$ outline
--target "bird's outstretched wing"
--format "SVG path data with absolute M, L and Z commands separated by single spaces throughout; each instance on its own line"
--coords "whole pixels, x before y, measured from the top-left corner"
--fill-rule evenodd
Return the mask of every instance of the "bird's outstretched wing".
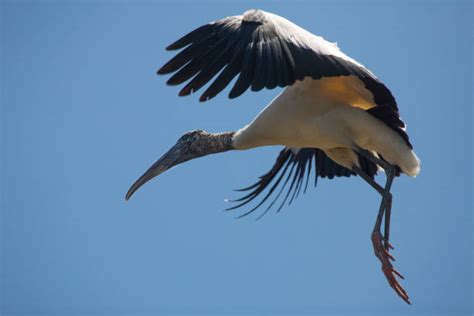
M 262 89 L 288 86 L 307 76 L 318 78 L 329 76 L 352 75 L 374 77 L 371 73 L 361 65 L 341 52 L 336 45 L 310 33 L 282 17 L 259 10 L 249 10 L 242 15 L 228 17 L 202 26 L 191 32 L 167 47 L 167 51 L 186 48 L 158 70 L 159 75 L 178 71 L 166 82 L 171 85 L 180 84 L 192 78 L 188 84 L 180 91 L 179 96 L 187 95 L 198 90 L 222 70 L 220 74 L 200 97 L 201 102 L 214 97 L 228 85 L 232 79 L 240 73 L 239 77 L 229 94 L 230 98 L 238 97 L 250 87 L 254 92 Z
M 201 96 L 199 101 L 205 101 L 217 96 L 238 74 L 238 78 L 229 93 L 230 98 L 238 97 L 250 87 L 254 92 L 265 88 L 285 87 L 291 85 L 297 80 L 303 80 L 306 76 L 317 80 L 323 77 L 346 76 L 352 75 L 358 77 L 372 94 L 377 107 L 367 110 L 370 114 L 380 119 L 397 132 L 411 146 L 404 130 L 405 124 L 400 120 L 397 104 L 389 89 L 361 64 L 344 54 L 337 46 L 309 32 L 280 16 L 259 10 L 249 10 L 242 15 L 229 17 L 201 26 L 168 46 L 167 50 L 183 50 L 158 70 L 159 74 L 175 73 L 167 82 L 170 85 L 177 85 L 189 81 L 179 93 L 180 96 L 188 95 L 198 90 L 208 83 L 213 81 Z
M 264 204 L 273 193 L 277 190 L 278 192 L 259 218 L 266 214 L 279 199 L 287 186 L 290 185 L 280 203 L 277 212 L 281 210 L 285 203 L 291 204 L 293 200 L 297 198 L 301 191 L 306 192 L 312 172 L 312 168 L 314 163 L 314 184 L 316 187 L 318 178 L 350 177 L 354 172 L 336 163 L 327 156 L 322 150 L 315 148 L 306 148 L 294 149 L 285 147 L 279 154 L 272 168 L 265 174 L 261 176 L 257 182 L 246 188 L 237 191 L 249 192 L 246 195 L 231 202 L 238 202 L 238 204 L 227 209 L 231 210 L 242 207 L 252 201 L 261 194 L 268 188 L 265 195 L 255 207 L 239 216 L 240 217 L 248 215 Z M 369 176 L 373 178 L 377 171 L 377 166 L 359 155 L 359 163 L 363 171 Z

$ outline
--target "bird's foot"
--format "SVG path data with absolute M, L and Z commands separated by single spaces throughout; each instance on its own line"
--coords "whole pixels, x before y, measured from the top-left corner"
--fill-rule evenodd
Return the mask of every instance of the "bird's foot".
M 376 257 L 379 259 L 382 265 L 382 270 L 390 285 L 395 291 L 406 303 L 411 304 L 410 300 L 407 293 L 403 287 L 401 286 L 396 277 L 397 276 L 402 279 L 404 278 L 393 266 L 391 261 L 395 261 L 395 258 L 390 254 L 389 250 L 393 248 L 391 244 L 386 240 L 383 237 L 380 232 L 374 231 L 371 237 Z

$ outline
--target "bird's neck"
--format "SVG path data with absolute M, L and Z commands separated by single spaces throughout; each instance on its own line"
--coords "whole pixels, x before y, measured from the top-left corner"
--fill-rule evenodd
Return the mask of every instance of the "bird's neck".
M 200 137 L 195 140 L 192 145 L 194 153 L 199 157 L 202 156 L 223 152 L 234 149 L 233 143 L 233 139 L 235 132 L 211 133 L 203 132 Z

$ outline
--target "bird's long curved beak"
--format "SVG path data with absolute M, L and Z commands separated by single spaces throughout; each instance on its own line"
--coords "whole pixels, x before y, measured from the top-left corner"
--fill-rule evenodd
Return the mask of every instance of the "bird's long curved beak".
M 125 197 L 126 200 L 129 200 L 132 195 L 142 186 L 149 181 L 155 177 L 161 174 L 175 166 L 187 160 L 184 156 L 182 150 L 182 148 L 178 143 L 167 152 L 163 155 L 131 186 L 127 193 Z

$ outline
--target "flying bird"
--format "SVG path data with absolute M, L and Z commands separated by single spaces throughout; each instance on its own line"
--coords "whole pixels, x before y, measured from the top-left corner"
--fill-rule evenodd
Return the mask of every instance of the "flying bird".
M 190 95 L 210 83 L 198 100 L 207 101 L 216 96 L 238 76 L 229 93 L 229 98 L 236 98 L 249 89 L 253 91 L 283 87 L 283 91 L 272 101 L 247 125 L 236 131 L 213 133 L 197 130 L 186 133 L 133 184 L 125 196 L 127 200 L 146 182 L 179 164 L 202 156 L 234 150 L 247 150 L 261 146 L 284 145 L 271 169 L 252 185 L 242 190 L 247 192 L 232 209 L 238 208 L 261 196 L 261 201 L 241 217 L 253 212 L 272 196 L 273 200 L 262 214 L 266 213 L 280 197 L 283 201 L 277 211 L 287 202 L 297 197 L 301 190 L 306 191 L 313 164 L 315 179 L 353 176 L 358 175 L 381 195 L 381 203 L 371 236 L 374 252 L 390 285 L 403 300 L 410 304 L 409 296 L 399 282 L 403 277 L 393 266 L 392 246 L 389 241 L 392 198 L 390 191 L 394 178 L 402 174 L 414 177 L 420 172 L 420 163 L 411 144 L 394 97 L 388 88 L 368 69 L 342 52 L 337 45 L 311 33 L 280 16 L 260 10 L 250 10 L 241 15 L 224 18 L 201 26 L 169 45 L 166 50 L 182 50 L 159 69 L 158 74 L 173 74 L 167 82 L 168 86 L 186 83 L 179 93 L 180 97 Z M 373 178 L 380 169 L 386 173 L 386 185 L 379 185 Z

